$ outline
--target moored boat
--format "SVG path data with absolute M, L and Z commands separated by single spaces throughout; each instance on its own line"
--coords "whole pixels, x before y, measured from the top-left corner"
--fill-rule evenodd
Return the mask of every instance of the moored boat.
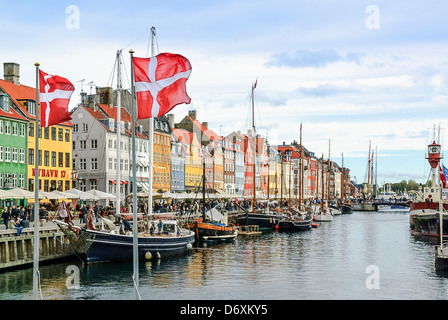
M 67 235 L 77 254 L 84 257 L 87 263 L 98 262 L 128 260 L 132 260 L 133 256 L 133 236 L 132 232 L 123 232 L 120 225 L 115 228 L 99 230 L 92 230 L 68 224 L 64 222 L 55 220 L 54 221 L 63 232 Z M 138 259 L 149 259 L 176 255 L 185 253 L 189 251 L 195 241 L 194 234 L 191 230 L 180 228 L 176 220 L 161 220 L 161 229 L 156 232 L 138 232 Z
M 440 219 L 441 217 L 444 232 L 443 233 L 443 238 L 448 238 L 447 229 L 448 231 L 448 216 L 445 212 L 443 215 L 439 215 L 439 205 L 444 212 L 448 210 L 448 204 L 442 198 L 441 200 L 442 188 L 440 177 L 443 173 L 437 173 L 440 167 L 441 153 L 441 145 L 436 143 L 435 138 L 432 143 L 428 145 L 428 151 L 427 158 L 431 168 L 431 185 L 419 190 L 418 196 L 417 200 L 410 202 L 410 207 L 409 209 L 411 233 L 415 236 L 429 240 L 436 240 L 440 235 Z

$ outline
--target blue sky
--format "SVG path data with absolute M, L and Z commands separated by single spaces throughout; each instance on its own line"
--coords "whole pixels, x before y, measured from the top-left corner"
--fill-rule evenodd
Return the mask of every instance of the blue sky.
M 209 126 L 219 133 L 226 134 L 236 129 L 245 132 L 250 125 L 250 91 L 252 83 L 258 79 L 255 97 L 257 131 L 266 133 L 272 145 L 299 139 L 299 125 L 303 122 L 303 143 L 318 156 L 328 157 L 329 139 L 331 144 L 330 157 L 340 164 L 344 153 L 344 165 L 349 167 L 358 182 L 364 182 L 370 141 L 373 148 L 378 150 L 378 183 L 393 182 L 410 179 L 424 183 L 430 170 L 425 159 L 426 145 L 431 141 L 433 125 L 442 126 L 441 143 L 445 142 L 447 119 L 445 111 L 448 105 L 447 84 L 448 66 L 447 1 L 302 1 L 298 0 L 258 1 L 237 0 L 215 1 L 2 1 L 0 62 L 18 62 L 21 66 L 21 84 L 34 85 L 34 63 L 38 60 L 43 71 L 67 77 L 77 87 L 72 99 L 72 106 L 79 102 L 80 80 L 85 78 L 84 91 L 90 91 L 87 83 L 92 81 L 98 86 L 116 85 L 110 82 L 117 50 L 122 49 L 125 62 L 125 86 L 130 83 L 128 50 L 134 48 L 136 56 L 147 56 L 150 27 L 156 26 L 159 52 L 181 53 L 189 59 L 194 69 L 186 87 L 193 103 L 174 108 L 177 122 L 191 109 L 197 109 L 199 120 L 209 122 Z M 70 10 L 74 5 L 79 15 Z

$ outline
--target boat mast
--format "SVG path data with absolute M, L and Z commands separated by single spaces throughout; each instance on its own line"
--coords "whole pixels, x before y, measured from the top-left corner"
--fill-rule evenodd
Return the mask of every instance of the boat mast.
M 118 50 L 116 55 L 117 69 L 117 169 L 116 184 L 117 188 L 116 193 L 116 212 L 118 216 L 121 212 L 120 208 L 121 192 L 121 171 L 120 167 L 121 159 L 121 144 L 120 146 L 121 138 L 121 85 L 122 87 L 121 78 L 121 50 Z M 137 177 L 133 176 L 134 183 L 136 183 L 136 178 Z
M 256 135 L 254 117 L 254 88 L 255 90 L 257 84 L 257 80 L 256 80 L 255 84 L 252 85 L 251 102 L 252 106 L 252 118 L 253 138 L 253 182 L 252 180 L 253 188 L 253 212 L 255 215 L 256 211 L 256 174 L 255 169 L 256 171 L 256 164 L 255 166 L 256 160 Z
M 205 198 L 206 178 L 205 175 L 205 151 L 203 147 L 202 149 L 203 167 L 203 175 L 202 182 L 203 180 L 202 192 L 202 196 L 203 204 L 202 209 L 203 219 L 204 223 L 206 219 Z
M 323 152 L 322 154 L 321 162 L 322 164 L 321 174 L 322 178 L 322 191 L 321 208 L 321 213 L 323 213 L 323 205 L 325 193 L 324 180 L 324 167 Z
M 300 125 L 300 147 L 299 152 L 300 150 L 299 162 L 300 160 L 299 169 L 300 169 L 299 174 L 300 183 L 299 196 L 298 210 L 301 211 L 301 204 L 303 200 L 303 164 L 302 159 L 303 155 L 302 140 L 302 122 Z
M 133 181 L 132 185 L 133 203 L 132 209 L 133 213 L 133 278 L 135 294 L 136 299 L 140 298 L 138 289 L 139 285 L 138 252 L 138 232 L 137 209 L 137 195 L 136 172 L 136 154 L 135 135 L 136 127 L 135 125 L 136 121 L 135 98 L 135 87 L 134 80 L 133 61 L 133 56 L 134 50 L 131 49 L 130 51 L 131 65 L 131 82 L 132 80 L 131 89 L 131 108 L 132 130 L 132 171 Z M 151 198 L 148 198 L 148 203 L 150 207 L 152 204 Z
M 330 187 L 331 173 L 331 169 L 330 152 L 330 138 L 329 141 L 329 148 L 328 165 L 328 184 L 327 186 L 328 190 L 327 194 L 328 200 L 328 206 L 330 202 L 330 195 L 331 197 L 330 191 Z

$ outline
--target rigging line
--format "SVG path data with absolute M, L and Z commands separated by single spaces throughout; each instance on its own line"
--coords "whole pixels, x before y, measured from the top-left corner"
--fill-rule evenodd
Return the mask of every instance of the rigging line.
M 115 59 L 113 68 L 109 77 L 107 84 L 108 87 L 110 83 L 111 88 L 113 85 L 113 81 L 115 73 L 116 66 L 117 62 L 117 59 Z
M 150 28 L 139 36 L 133 41 L 121 49 L 122 50 L 126 49 L 127 48 L 137 41 L 142 37 L 149 32 L 150 32 L 152 27 Z

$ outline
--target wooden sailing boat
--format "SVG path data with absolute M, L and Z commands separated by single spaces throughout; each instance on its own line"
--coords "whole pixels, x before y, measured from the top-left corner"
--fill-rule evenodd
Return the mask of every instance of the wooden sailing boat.
M 275 212 L 270 212 L 269 209 L 256 209 L 256 191 L 255 181 L 256 148 L 256 144 L 257 140 L 255 127 L 254 116 L 254 91 L 257 84 L 257 80 L 252 86 L 251 98 L 252 114 L 253 141 L 253 161 L 252 165 L 253 179 L 252 183 L 253 191 L 253 196 L 252 213 L 242 207 L 238 207 L 243 210 L 243 214 L 238 216 L 238 225 L 254 225 L 258 226 L 263 229 L 274 229 L 277 227 L 279 220 L 285 216 L 282 214 L 278 214 Z
M 299 193 L 299 199 L 298 206 L 297 210 L 291 206 L 291 197 L 289 192 L 288 211 L 289 217 L 285 217 L 285 218 L 279 221 L 278 225 L 280 230 L 289 231 L 300 231 L 307 230 L 311 229 L 312 225 L 312 219 L 311 215 L 306 212 L 302 212 L 302 204 L 303 172 L 303 167 L 302 160 L 303 156 L 302 139 L 302 123 L 300 126 L 300 173 L 301 187 Z
M 193 222 L 187 222 L 185 227 L 195 232 L 197 241 L 213 241 L 226 242 L 233 241 L 238 234 L 235 225 L 227 223 L 227 218 L 219 212 L 216 208 L 211 208 L 207 212 L 205 203 L 206 197 L 205 155 L 203 157 L 202 191 L 202 199 L 203 203 L 202 212 L 202 217 L 198 218 L 194 218 Z

